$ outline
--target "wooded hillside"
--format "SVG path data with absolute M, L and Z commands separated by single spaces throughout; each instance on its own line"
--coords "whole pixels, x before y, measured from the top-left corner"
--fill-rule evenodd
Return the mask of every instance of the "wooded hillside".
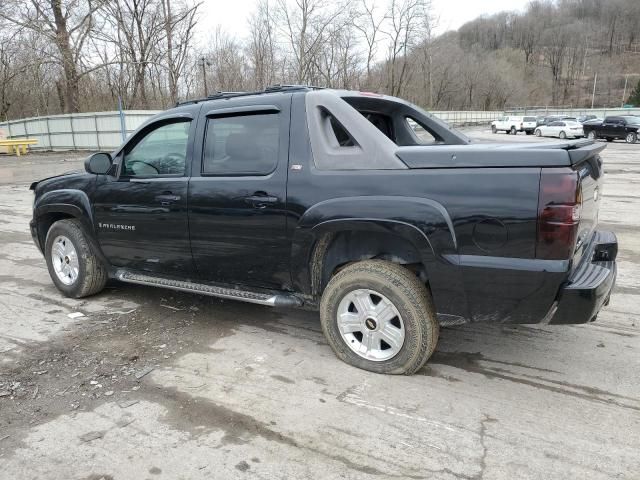
M 209 23 L 194 0 L 5 0 L 0 11 L 0 119 L 68 112 L 114 110 L 120 97 L 125 108 L 167 108 L 179 100 L 219 90 L 253 90 L 277 83 L 300 83 L 377 91 L 402 96 L 433 110 L 484 109 L 538 105 L 591 106 L 594 79 L 597 73 L 595 106 L 620 106 L 640 81 L 640 0 L 580 0 L 532 1 L 522 13 L 507 12 L 474 20 L 456 31 L 434 36 L 439 16 L 427 0 L 258 0 L 248 23 L 248 36 L 240 37 L 219 26 L 212 26 L 208 38 L 196 38 L 197 26 Z

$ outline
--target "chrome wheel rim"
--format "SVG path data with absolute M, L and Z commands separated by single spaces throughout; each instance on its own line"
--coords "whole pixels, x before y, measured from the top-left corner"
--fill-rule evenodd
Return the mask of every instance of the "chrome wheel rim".
M 77 252 L 72 242 L 65 236 L 59 235 L 54 240 L 51 249 L 51 259 L 54 271 L 59 280 L 66 285 L 71 285 L 77 280 L 79 273 L 79 262 Z
M 385 296 L 373 290 L 367 289 L 357 289 L 346 294 L 339 304 L 337 314 L 337 325 L 342 338 L 352 351 L 362 358 L 373 361 L 385 361 L 394 357 L 401 351 L 405 338 L 405 327 L 401 316 L 393 303 Z
M 627 143 L 633 143 L 634 139 L 634 135 L 632 134 L 628 134 L 626 138 Z
M 588 137 L 591 139 L 595 139 L 595 134 L 592 130 L 592 132 L 589 132 Z

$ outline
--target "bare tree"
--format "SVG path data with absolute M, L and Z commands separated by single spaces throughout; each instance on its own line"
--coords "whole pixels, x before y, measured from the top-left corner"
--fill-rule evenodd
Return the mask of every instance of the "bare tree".
M 130 72 L 133 77 L 129 105 L 146 108 L 150 106 L 147 90 L 148 86 L 147 77 L 151 63 L 160 63 L 166 66 L 159 46 L 164 43 L 166 28 L 162 7 L 156 0 L 111 0 L 106 4 L 107 18 L 112 28 L 104 34 L 104 39 L 111 44 L 126 71 Z
M 64 74 L 64 85 L 60 85 L 61 101 L 65 112 L 78 112 L 80 108 L 79 79 L 94 69 L 86 66 L 90 62 L 84 48 L 88 38 L 95 30 L 94 18 L 97 10 L 101 8 L 102 0 L 33 0 L 29 2 L 17 0 L 7 0 L 0 10 L 0 16 L 17 26 L 34 31 L 48 39 L 58 48 L 53 60 L 61 66 Z
M 286 39 L 294 59 L 294 74 L 295 82 L 312 84 L 320 78 L 317 69 L 320 54 L 325 45 L 327 38 L 327 32 L 331 25 L 340 24 L 340 18 L 348 10 L 345 4 L 340 3 L 328 4 L 322 0 L 294 0 L 292 7 L 286 0 L 278 0 L 278 23 L 281 32 Z
M 378 46 L 382 32 L 381 31 L 383 24 L 387 19 L 387 11 L 379 7 L 375 0 L 360 0 L 360 10 L 354 18 L 353 26 L 359 31 L 365 43 L 366 49 L 366 76 L 363 84 L 368 88 L 371 88 L 371 78 L 372 68 L 377 52 Z
M 269 0 L 260 0 L 256 6 L 256 10 L 249 19 L 250 35 L 246 50 L 249 63 L 252 70 L 253 78 L 252 84 L 254 88 L 263 88 L 274 83 L 277 73 L 276 54 L 275 31 L 276 27 L 274 14 L 272 6 Z
M 166 51 L 167 69 L 169 89 L 169 99 L 172 104 L 176 103 L 178 96 L 178 85 L 180 77 L 183 76 L 186 67 L 186 63 L 193 38 L 197 17 L 197 11 L 201 4 L 189 5 L 183 2 L 174 2 L 171 0 L 161 0 L 164 22 L 166 45 Z M 177 3 L 177 8 L 172 8 L 172 3 Z
M 388 72 L 386 89 L 392 95 L 401 95 L 410 75 L 409 66 L 409 53 L 414 45 L 421 39 L 420 32 L 420 27 L 424 25 L 431 3 L 427 0 L 391 0 L 389 12 L 389 20 L 386 33 L 389 43 L 387 59 Z

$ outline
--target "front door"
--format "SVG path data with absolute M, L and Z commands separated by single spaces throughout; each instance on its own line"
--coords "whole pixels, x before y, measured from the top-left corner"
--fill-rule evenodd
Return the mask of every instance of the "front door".
M 290 285 L 290 243 L 286 236 L 286 186 L 288 158 L 290 96 L 282 98 L 268 98 L 269 105 L 256 105 L 245 99 L 225 101 L 225 109 L 207 111 L 208 107 L 204 105 L 198 127 L 198 138 L 205 138 L 196 148 L 189 197 L 189 216 L 192 252 L 197 271 L 204 280 L 216 282 L 268 288 L 285 289 Z
M 99 177 L 94 197 L 95 221 L 99 243 L 105 255 L 113 266 L 160 273 L 183 275 L 193 270 L 189 242 L 187 206 L 189 160 L 191 156 L 192 139 L 195 132 L 195 122 L 183 117 L 164 119 L 147 127 L 130 140 L 116 158 L 120 171 L 117 177 L 103 176 Z

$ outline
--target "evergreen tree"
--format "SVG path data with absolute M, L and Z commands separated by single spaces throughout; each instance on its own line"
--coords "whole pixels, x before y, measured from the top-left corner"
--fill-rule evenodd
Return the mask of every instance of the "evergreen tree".
M 630 104 L 636 106 L 640 105 L 640 80 L 639 80 L 637 85 L 633 91 L 631 93 L 627 101 L 627 104 Z

